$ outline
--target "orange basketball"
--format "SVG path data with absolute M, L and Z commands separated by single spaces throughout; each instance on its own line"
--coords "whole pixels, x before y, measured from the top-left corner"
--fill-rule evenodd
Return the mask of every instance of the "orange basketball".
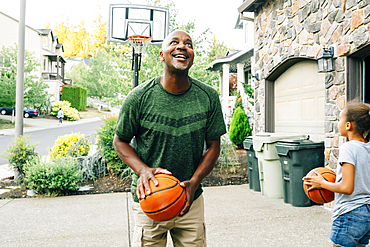
M 158 186 L 155 186 L 152 180 L 149 180 L 149 184 L 151 192 L 149 195 L 147 193 L 145 198 L 140 200 L 140 205 L 145 214 L 152 219 L 158 221 L 166 221 L 175 218 L 180 212 L 183 207 L 186 198 L 185 193 L 185 189 L 180 186 L 180 181 L 173 176 L 164 174 L 156 174 L 155 176 L 158 182 Z
M 324 204 L 324 203 L 328 203 L 334 200 L 334 192 L 324 189 L 316 189 L 309 191 L 306 190 L 310 187 L 308 185 L 304 184 L 303 183 L 303 187 L 306 194 L 309 198 L 311 200 L 317 203 Z M 336 179 L 336 173 L 330 169 L 328 168 L 320 167 L 318 168 L 313 169 L 305 176 L 309 177 L 318 176 L 315 172 L 319 173 L 323 176 L 326 181 L 332 182 L 334 183 Z

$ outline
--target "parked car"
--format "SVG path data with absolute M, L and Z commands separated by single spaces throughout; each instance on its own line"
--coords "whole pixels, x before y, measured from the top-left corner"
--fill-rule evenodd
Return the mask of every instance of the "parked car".
M 38 110 L 32 108 L 26 107 L 23 110 L 23 115 L 25 118 L 29 118 L 35 116 L 37 117 L 38 115 Z M 12 108 L 6 107 L 0 107 L 0 114 L 3 115 L 11 115 L 13 110 Z

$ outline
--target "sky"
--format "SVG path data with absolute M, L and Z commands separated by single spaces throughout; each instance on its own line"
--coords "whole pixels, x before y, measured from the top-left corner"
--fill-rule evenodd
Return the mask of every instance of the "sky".
M 190 20 L 194 20 L 196 30 L 195 34 L 200 33 L 208 28 L 215 34 L 216 39 L 223 42 L 229 48 L 242 49 L 244 38 L 242 29 L 234 29 L 237 20 L 238 14 L 237 8 L 242 4 L 243 0 L 172 0 L 175 4 L 175 8 L 178 10 L 177 21 L 181 23 L 186 23 Z M 68 18 L 69 22 L 77 26 L 83 20 L 88 31 L 97 15 L 101 13 L 103 21 L 108 22 L 108 12 L 109 4 L 126 4 L 128 0 L 30 0 L 26 0 L 26 25 L 36 29 L 44 28 L 49 22 L 52 29 L 56 23 Z M 20 7 L 20 0 L 0 0 L 0 11 L 14 18 L 19 19 Z M 145 0 L 131 0 L 131 3 L 148 5 Z M 170 0 L 159 0 L 165 3 Z

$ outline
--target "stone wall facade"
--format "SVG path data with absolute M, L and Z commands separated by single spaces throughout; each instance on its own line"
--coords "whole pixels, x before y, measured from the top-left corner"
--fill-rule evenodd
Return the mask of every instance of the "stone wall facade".
M 344 108 L 346 99 L 346 56 L 359 49 L 369 43 L 370 17 L 370 0 L 276 0 L 274 1 L 266 1 L 255 13 L 254 23 L 255 29 L 255 72 L 259 74 L 259 79 L 255 85 L 255 132 L 264 131 L 265 115 L 264 109 L 265 95 L 265 79 L 273 70 L 289 58 L 296 57 L 303 57 L 316 59 L 325 46 L 336 46 L 335 70 L 325 74 L 326 101 L 325 108 L 325 150 L 326 164 L 332 168 L 336 168 L 339 146 L 346 140 L 339 135 L 338 124 L 340 111 Z

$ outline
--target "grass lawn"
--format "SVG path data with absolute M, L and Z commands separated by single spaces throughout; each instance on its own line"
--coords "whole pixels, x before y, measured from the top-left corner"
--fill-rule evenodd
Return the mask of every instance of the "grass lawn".
M 11 129 L 15 128 L 15 124 L 10 121 L 11 120 L 6 120 L 0 119 L 0 129 Z M 24 124 L 24 127 L 30 127 L 32 126 L 28 125 Z
M 105 114 L 101 113 L 95 109 L 91 108 L 88 108 L 84 111 L 79 111 L 79 112 L 81 119 L 96 117 L 102 116 Z

